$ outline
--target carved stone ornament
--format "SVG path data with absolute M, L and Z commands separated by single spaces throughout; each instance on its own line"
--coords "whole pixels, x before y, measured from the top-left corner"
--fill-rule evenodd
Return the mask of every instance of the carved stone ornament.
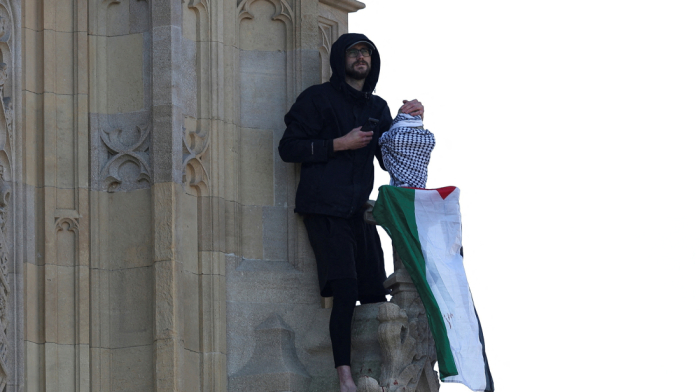
M 432 368 L 433 363 L 428 356 L 420 356 L 417 350 L 417 340 L 412 336 L 411 328 L 416 326 L 414 322 L 409 323 L 409 319 L 405 311 L 395 304 L 385 303 L 380 306 L 377 318 L 381 321 L 378 332 L 378 338 L 382 352 L 383 359 L 380 380 L 378 381 L 370 377 L 361 377 L 358 381 L 358 392 L 438 392 L 439 384 Z
M 289 4 L 286 0 L 265 0 L 267 1 L 275 6 L 275 13 L 272 18 L 274 20 L 284 20 L 285 17 L 288 21 L 292 21 L 293 10 Z M 238 4 L 239 21 L 243 19 L 254 19 L 253 14 L 249 11 L 250 6 L 255 0 L 240 0 Z
M 8 302 L 10 291 L 10 287 L 8 281 L 8 275 L 9 259 L 10 255 L 8 246 L 7 225 L 8 214 L 10 205 L 9 202 L 11 191 L 9 183 L 5 179 L 5 167 L 0 164 L 0 391 L 4 391 L 5 386 L 8 380 L 9 369 L 7 365 L 8 345 L 8 339 L 6 335 L 8 323 Z
M 109 192 L 125 189 L 132 189 L 145 187 L 151 184 L 152 175 L 150 164 L 150 153 L 151 125 L 144 125 L 125 133 L 122 129 L 104 130 L 100 131 L 101 140 L 106 147 L 108 156 L 107 162 L 102 165 L 100 177 Z
M 2 99 L 1 103 L 5 112 L 5 118 L 10 145 L 12 145 L 13 133 L 13 121 L 14 113 L 12 101 L 12 97 L 5 97 L 5 86 L 7 82 L 9 77 L 8 72 L 8 65 L 5 63 L 0 63 L 0 98 Z M 0 29 L 5 19 L 0 16 Z M 5 31 L 0 30 L 0 36 L 1 38 Z
M 210 141 L 209 132 L 201 129 L 189 130 L 183 127 L 183 183 L 197 190 L 199 196 L 205 196 L 208 188 L 209 175 L 202 160 L 209 147 Z

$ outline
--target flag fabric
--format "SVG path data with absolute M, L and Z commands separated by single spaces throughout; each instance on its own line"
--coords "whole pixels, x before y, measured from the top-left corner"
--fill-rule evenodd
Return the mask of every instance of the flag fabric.
M 440 377 L 443 382 L 460 382 L 475 391 L 494 391 L 493 383 L 485 351 L 483 335 L 466 277 L 461 252 L 461 217 L 459 203 L 459 188 L 447 187 L 432 190 L 382 186 L 373 211 L 376 222 L 385 229 L 392 239 L 393 245 L 414 282 L 426 310 L 429 325 L 435 341 Z

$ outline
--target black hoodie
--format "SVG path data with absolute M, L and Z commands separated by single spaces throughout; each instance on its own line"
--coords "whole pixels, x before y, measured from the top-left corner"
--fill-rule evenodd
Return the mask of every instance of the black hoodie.
M 301 93 L 284 119 L 287 127 L 278 147 L 281 158 L 286 162 L 302 162 L 301 173 L 296 196 L 295 212 L 327 215 L 347 218 L 362 211 L 362 207 L 368 199 L 373 187 L 374 175 L 373 159 L 375 155 L 383 168 L 378 140 L 382 133 L 389 129 L 392 119 L 386 101 L 372 94 L 379 78 L 380 58 L 378 50 L 374 49 L 371 58 L 371 70 L 365 81 L 362 92 L 356 90 L 345 82 L 345 51 L 358 41 L 372 42 L 361 34 L 344 34 L 332 45 L 330 61 L 333 73 L 330 82 L 310 87 Z M 355 150 L 333 151 L 333 139 L 343 136 L 355 128 L 364 125 L 369 117 L 380 120 L 375 127 L 372 140 L 367 146 Z

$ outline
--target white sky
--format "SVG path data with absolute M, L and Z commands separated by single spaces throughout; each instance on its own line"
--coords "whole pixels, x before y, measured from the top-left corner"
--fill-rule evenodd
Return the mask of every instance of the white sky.
M 653 391 L 664 390 L 700 391 L 700 273 L 700 31 L 700 1 L 593 0 L 583 1 L 506 0 L 472 1 L 364 0 L 368 8 L 350 16 L 350 32 L 363 32 L 376 43 L 382 56 L 382 69 L 377 91 L 395 113 L 403 99 L 419 98 L 426 107 L 426 127 L 435 134 L 437 142 L 429 169 L 428 187 L 460 186 L 465 266 L 485 334 L 486 348 L 497 392 Z M 469 391 L 462 385 L 443 385 L 442 392 Z M 388 183 L 388 175 L 380 173 L 376 186 Z

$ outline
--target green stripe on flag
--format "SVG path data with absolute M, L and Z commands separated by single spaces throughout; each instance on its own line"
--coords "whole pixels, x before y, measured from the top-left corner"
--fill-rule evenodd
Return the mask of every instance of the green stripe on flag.
M 373 214 L 378 224 L 384 228 L 392 239 L 393 244 L 403 263 L 413 280 L 425 308 L 428 321 L 436 346 L 436 351 L 441 379 L 459 374 L 457 369 L 449 341 L 445 324 L 436 300 L 429 287 L 426 275 L 426 264 L 420 243 L 415 214 L 415 189 L 386 186 L 379 187 L 379 195 L 373 210 Z

